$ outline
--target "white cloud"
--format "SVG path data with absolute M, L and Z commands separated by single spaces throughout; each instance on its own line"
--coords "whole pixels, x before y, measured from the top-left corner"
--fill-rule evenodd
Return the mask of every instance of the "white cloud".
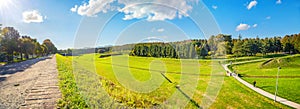
M 255 24 L 251 27 L 255 28 L 259 25 L 257 24 Z
M 134 6 L 132 6 L 139 2 L 137 2 L 133 0 L 119 0 L 119 3 L 126 5 L 119 11 L 125 13 L 125 17 L 122 19 L 127 20 L 135 19 L 146 18 L 150 21 L 160 20 L 164 20 L 168 19 L 171 20 L 177 17 L 180 18 L 184 16 L 188 16 L 188 12 L 192 10 L 192 6 L 188 4 L 188 1 L 194 1 L 192 0 L 178 0 L 174 1 L 166 0 L 154 0 L 154 2 L 152 2 L 156 4 L 146 5 L 138 5 Z
M 216 10 L 218 7 L 219 6 L 213 5 L 212 8 Z
M 271 16 L 267 16 L 266 19 L 267 20 L 271 19 Z
M 144 3 L 143 1 L 139 0 L 88 0 L 90 1 L 79 6 L 78 5 L 77 13 L 80 15 L 92 17 L 90 16 L 96 16 L 99 12 L 105 13 L 109 11 L 118 11 L 124 13 L 125 15 L 123 19 L 124 20 L 138 19 L 145 18 L 150 21 L 160 20 L 164 20 L 168 19 L 171 20 L 175 18 L 180 18 L 184 16 L 188 16 L 188 12 L 192 10 L 192 6 L 188 3 L 194 2 L 198 2 L 198 0 L 172 0 L 174 1 L 166 0 L 151 0 L 146 2 L 149 4 L 138 4 L 140 3 Z M 75 7 L 71 8 L 71 11 L 75 10 L 76 4 Z
M 89 2 L 88 3 L 84 3 L 83 5 L 78 6 L 77 12 L 79 15 L 93 17 L 91 16 L 96 16 L 96 14 L 98 14 L 100 12 L 106 13 L 107 11 L 112 9 L 112 6 L 110 4 L 114 2 L 116 0 L 89 0 Z M 76 8 L 76 5 L 75 6 Z
M 255 1 L 252 1 L 248 4 L 247 9 L 250 10 L 250 9 L 258 4 L 258 2 L 254 0 Z
M 153 42 L 166 42 L 162 39 L 158 37 L 161 37 L 163 38 L 166 37 L 168 36 L 161 36 L 155 37 L 157 36 L 150 36 L 152 37 L 148 37 L 144 40 L 142 41 L 145 42 L 150 42 L 148 43 Z
M 283 2 L 281 0 L 277 0 L 276 3 L 277 4 L 281 4 Z
M 162 32 L 166 31 L 162 28 L 158 29 L 157 28 L 157 32 Z
M 239 24 L 236 28 L 236 31 L 248 30 L 250 27 L 248 24 L 244 24 L 243 23 Z
M 44 18 L 37 10 L 34 10 L 30 11 L 26 11 L 22 13 L 23 21 L 26 23 L 32 23 L 33 22 L 38 23 L 43 22 L 43 18 Z
M 76 12 L 78 8 L 78 6 L 76 5 L 69 10 L 72 12 Z

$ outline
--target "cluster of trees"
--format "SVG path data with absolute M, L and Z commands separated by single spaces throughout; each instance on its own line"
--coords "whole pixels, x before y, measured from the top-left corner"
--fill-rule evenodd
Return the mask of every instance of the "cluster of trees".
M 256 38 L 251 38 L 241 39 L 241 38 L 233 40 L 233 46 L 229 46 L 232 47 L 232 52 L 227 53 L 229 54 L 233 54 L 236 56 L 241 56 L 250 55 L 252 56 L 257 54 L 260 53 L 263 55 L 265 55 L 268 53 L 286 53 L 291 54 L 300 53 L 300 32 L 299 34 L 287 35 L 282 38 L 283 37 L 262 38 L 264 39 Z
M 216 57 L 221 56 L 232 56 L 236 57 L 245 56 L 253 56 L 258 54 L 262 55 L 266 55 L 269 53 L 282 53 L 291 54 L 300 53 L 300 32 L 299 34 L 287 35 L 283 37 L 261 38 L 255 37 L 257 38 L 246 38 L 242 39 L 241 34 L 237 39 L 233 39 L 231 35 L 227 35 L 221 34 L 214 36 L 212 36 L 208 39 L 197 39 L 166 43 L 162 42 L 142 43 L 134 44 L 130 44 L 115 46 L 111 46 L 95 48 L 75 49 L 59 50 L 59 53 L 66 55 L 78 55 L 88 53 L 123 53 L 121 54 L 128 53 L 132 56 L 154 57 L 177 58 L 205 58 L 208 56 Z
M 31 55 L 31 58 L 42 56 L 54 53 L 56 53 L 57 49 L 50 39 L 45 39 L 41 45 L 37 40 L 25 35 L 23 36 L 21 36 L 17 30 L 15 28 L 11 27 L 5 27 L 2 29 L 0 24 L 0 60 L 1 62 L 6 61 L 11 62 L 15 59 L 21 60 L 30 58 Z
M 211 36 L 208 40 L 198 39 L 185 41 L 165 43 L 161 42 L 149 43 L 145 43 L 135 44 L 131 51 L 129 55 L 133 56 L 156 57 L 179 58 L 204 58 L 209 55 L 212 56 L 222 56 L 226 55 L 241 56 L 253 56 L 259 53 L 263 55 L 267 55 L 269 53 L 290 53 L 288 54 L 296 53 L 300 53 L 300 32 L 299 34 L 287 35 L 282 38 L 281 37 L 263 38 L 247 38 L 243 39 L 240 35 L 238 39 L 233 39 L 231 35 L 226 35 L 220 34 L 216 36 Z
M 165 43 L 144 43 L 140 44 L 136 44 L 133 49 L 133 50 L 128 54 L 132 56 L 136 56 L 153 57 L 165 57 L 176 58 L 177 56 L 175 49 L 172 45 Z
M 129 55 L 134 56 L 155 57 L 159 57 L 174 58 L 193 58 L 204 57 L 208 55 L 208 53 L 209 47 L 206 40 L 192 40 L 190 41 L 185 41 L 166 43 L 159 42 L 151 43 L 146 43 L 136 44 L 133 48 Z

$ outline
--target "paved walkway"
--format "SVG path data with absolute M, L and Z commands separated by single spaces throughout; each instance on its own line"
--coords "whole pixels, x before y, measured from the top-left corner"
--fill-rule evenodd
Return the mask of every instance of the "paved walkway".
M 233 77 L 241 83 L 248 87 L 249 88 L 260 94 L 273 100 L 275 99 L 275 95 L 274 95 L 259 88 L 255 87 L 253 87 L 253 85 L 245 81 L 229 70 L 228 66 L 231 64 L 224 64 L 226 65 L 222 65 L 224 69 L 228 72 L 232 74 Z M 300 104 L 288 100 L 277 96 L 276 99 L 276 101 L 289 106 L 295 108 L 300 109 Z M 235 63 L 232 64 L 239 64 L 251 62 L 262 61 L 260 60 L 256 60 L 252 61 L 248 61 Z
M 57 75 L 58 75 L 56 67 L 56 56 L 51 57 L 53 58 L 47 57 L 36 59 L 34 59 L 22 62 L 0 67 L 0 109 L 5 109 L 9 108 L 13 109 L 18 108 L 44 108 L 51 109 L 56 108 L 56 104 L 61 95 L 58 85 L 58 80 Z

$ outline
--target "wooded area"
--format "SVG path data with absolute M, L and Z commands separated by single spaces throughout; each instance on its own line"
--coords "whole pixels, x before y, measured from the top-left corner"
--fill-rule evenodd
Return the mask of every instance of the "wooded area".
M 283 37 L 261 38 L 244 38 L 243 40 L 241 34 L 238 39 L 232 39 L 232 35 L 226 35 L 220 34 L 216 36 L 212 36 L 207 40 L 201 39 L 197 39 L 184 41 L 165 43 L 161 42 L 149 43 L 143 43 L 135 44 L 131 51 L 129 55 L 133 56 L 156 57 L 180 58 L 204 58 L 209 55 L 212 56 L 216 56 L 231 55 L 236 57 L 245 56 L 265 55 L 268 53 L 283 53 L 294 54 L 300 52 L 300 34 L 287 35 Z
M 34 39 L 29 36 L 25 35 L 21 36 L 20 34 L 15 28 L 11 27 L 5 27 L 2 29 L 0 24 L 0 61 L 2 62 L 6 62 L 21 61 L 25 59 L 33 58 L 50 54 L 56 53 L 57 51 L 57 49 L 50 39 L 45 39 L 41 45 L 37 40 L 38 39 Z
M 63 55 L 77 55 L 91 53 L 115 53 L 119 54 L 120 53 L 125 54 L 129 53 L 130 56 L 154 57 L 173 58 L 207 58 L 208 55 L 212 57 L 217 56 L 229 56 L 233 57 L 252 56 L 264 56 L 270 53 L 276 53 L 293 54 L 300 53 L 300 32 L 299 34 L 285 35 L 283 38 L 278 36 L 269 38 L 268 37 L 264 38 L 258 38 L 260 37 L 252 38 L 243 38 L 240 34 L 237 39 L 233 39 L 231 35 L 227 35 L 221 34 L 214 36 L 212 36 L 208 39 L 197 39 L 181 41 L 173 42 L 149 42 L 145 43 L 129 44 L 114 46 L 101 47 L 95 48 L 75 49 L 59 50 L 58 52 Z

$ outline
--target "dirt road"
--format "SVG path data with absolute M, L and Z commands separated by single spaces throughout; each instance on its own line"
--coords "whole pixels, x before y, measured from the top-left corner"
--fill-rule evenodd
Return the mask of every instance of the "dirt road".
M 47 57 L 35 59 L 13 64 L 0 67 L 0 109 L 5 108 L 3 109 L 12 108 L 12 109 L 19 108 L 51 108 L 51 109 L 56 107 L 56 102 L 61 96 L 58 85 L 57 71 L 56 66 L 56 60 L 55 56 L 51 57 Z

